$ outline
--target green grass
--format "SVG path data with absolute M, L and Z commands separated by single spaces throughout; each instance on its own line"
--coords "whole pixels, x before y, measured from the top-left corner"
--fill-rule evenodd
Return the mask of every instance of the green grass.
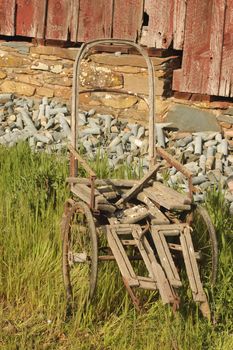
M 229 350 L 233 349 L 233 292 L 232 288 L 233 274 L 232 240 L 233 234 L 233 223 L 229 216 L 221 192 L 215 191 L 210 193 L 207 205 L 217 228 L 220 250 L 220 261 L 218 281 L 214 294 L 212 305 L 216 321 L 214 326 L 201 317 L 196 307 L 189 301 L 174 315 L 169 307 L 164 307 L 159 300 L 154 302 L 148 300 L 145 310 L 140 313 L 136 312 L 122 284 L 121 277 L 117 268 L 112 262 L 101 265 L 98 286 L 98 292 L 93 304 L 87 309 L 81 308 L 77 314 L 66 321 L 65 314 L 65 298 L 61 270 L 61 247 L 60 222 L 63 210 L 63 205 L 69 194 L 65 181 L 68 170 L 68 164 L 65 157 L 42 154 L 32 154 L 25 144 L 10 149 L 0 148 L 0 349 L 78 349 L 114 349 L 183 350 L 198 349 Z M 95 166 L 100 176 L 135 176 L 134 170 L 123 166 L 115 173 L 97 160 Z

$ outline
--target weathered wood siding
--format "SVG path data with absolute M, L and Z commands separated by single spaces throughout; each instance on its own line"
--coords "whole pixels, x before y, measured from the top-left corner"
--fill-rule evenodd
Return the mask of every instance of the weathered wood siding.
M 111 37 L 112 25 L 113 0 L 106 1 L 104 0 L 98 0 L 98 6 L 96 0 L 79 0 L 78 24 L 77 27 L 77 41 L 82 42 L 98 38 L 107 38 Z
M 15 15 L 16 19 L 16 24 L 15 26 L 16 30 L 14 34 L 22 36 L 42 38 L 44 37 L 45 24 L 46 4 L 46 0 L 15 0 L 16 5 L 16 11 Z
M 196 93 L 219 96 L 233 97 L 233 4 L 233 0 L 211 0 L 205 1 L 193 0 L 187 2 L 186 19 L 184 40 L 182 68 L 174 72 L 173 87 L 175 91 Z

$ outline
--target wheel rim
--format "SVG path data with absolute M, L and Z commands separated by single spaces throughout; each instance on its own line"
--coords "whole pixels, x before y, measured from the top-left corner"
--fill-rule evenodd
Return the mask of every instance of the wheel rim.
M 189 217 L 189 221 L 191 221 L 192 233 L 192 239 L 194 247 L 195 252 L 199 254 L 197 256 L 199 268 L 201 280 L 204 285 L 208 285 L 209 284 L 214 285 L 216 281 L 217 276 L 218 258 L 218 251 L 216 234 L 215 229 L 212 222 L 210 217 L 206 209 L 202 207 L 197 206 Z
M 83 305 L 93 297 L 95 291 L 97 278 L 97 239 L 95 225 L 91 211 L 85 203 L 80 202 L 72 205 L 67 212 L 63 226 L 63 276 L 67 299 L 68 304 L 73 306 L 77 303 L 79 306 Z

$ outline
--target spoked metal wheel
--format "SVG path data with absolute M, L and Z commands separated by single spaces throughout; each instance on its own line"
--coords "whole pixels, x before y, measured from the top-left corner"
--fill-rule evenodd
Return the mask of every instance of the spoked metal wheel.
M 194 249 L 198 254 L 198 259 L 199 267 L 201 278 L 202 284 L 211 284 L 212 286 L 216 283 L 218 264 L 218 247 L 216 234 L 215 229 L 212 222 L 210 217 L 206 209 L 200 206 L 196 206 L 192 212 L 192 213 L 188 215 L 188 224 L 193 228 L 192 234 L 192 238 Z
M 98 250 L 96 230 L 93 216 L 88 206 L 82 202 L 73 202 L 65 212 L 62 228 L 63 240 L 63 276 L 67 299 L 67 303 L 69 308 L 76 304 L 83 305 L 93 297 L 95 291 L 97 279 L 97 272 Z

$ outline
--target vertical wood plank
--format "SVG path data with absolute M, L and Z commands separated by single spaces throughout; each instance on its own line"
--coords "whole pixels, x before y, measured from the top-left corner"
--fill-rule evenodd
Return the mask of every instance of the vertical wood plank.
M 226 0 L 213 0 L 212 14 L 211 23 L 212 21 L 211 27 L 210 50 L 210 63 L 209 82 L 208 89 L 206 93 L 212 95 L 218 95 L 219 93 L 220 82 L 221 70 L 222 56 L 223 44 L 224 26 L 225 20 Z M 205 74 L 205 72 L 202 73 Z
M 3 35 L 7 35 L 11 36 L 15 35 L 15 28 L 14 24 L 15 16 L 15 0 L 0 0 L 0 34 Z
M 164 48 L 164 49 L 168 48 L 171 44 L 173 37 L 173 22 L 174 4 L 174 0 L 145 0 L 145 10 L 149 16 L 148 31 L 146 42 L 148 47 Z
M 46 4 L 46 0 L 16 0 L 17 7 L 16 20 L 16 35 L 31 37 L 42 38 L 44 37 L 45 19 Z
M 76 42 L 78 41 L 78 26 L 79 8 L 79 0 L 72 0 L 71 7 L 71 15 L 70 32 L 70 37 L 71 41 Z
M 186 92 L 206 94 L 208 90 L 208 80 L 210 69 L 210 47 L 211 27 L 212 5 L 212 0 L 203 1 L 195 0 L 187 2 L 187 16 L 185 30 L 184 50 L 183 57 L 182 69 L 175 71 L 173 77 L 173 89 L 177 91 Z
M 112 25 L 112 16 L 113 0 L 104 1 L 106 0 L 98 0 L 98 2 L 95 0 L 79 0 L 79 8 L 78 29 L 77 40 L 80 42 L 84 42 L 88 40 L 102 38 L 107 38 L 111 37 Z
M 226 8 L 225 19 L 224 38 L 223 42 L 222 59 L 221 72 L 219 93 L 221 97 L 222 96 L 233 97 L 233 58 L 232 60 L 233 54 L 233 0 L 227 0 L 226 3 L 227 3 Z
M 46 39 L 63 40 L 67 40 L 68 38 L 68 34 L 71 17 L 71 12 L 72 4 L 71 0 L 48 0 L 47 16 L 46 33 Z
M 136 41 L 139 36 L 141 29 L 143 17 L 143 0 L 118 0 L 114 2 L 113 25 L 113 38 L 128 39 Z
M 183 49 L 184 39 L 185 28 L 186 12 L 186 8 L 187 4 L 186 0 L 174 0 L 174 6 L 173 25 L 173 48 L 178 50 L 182 50 Z

